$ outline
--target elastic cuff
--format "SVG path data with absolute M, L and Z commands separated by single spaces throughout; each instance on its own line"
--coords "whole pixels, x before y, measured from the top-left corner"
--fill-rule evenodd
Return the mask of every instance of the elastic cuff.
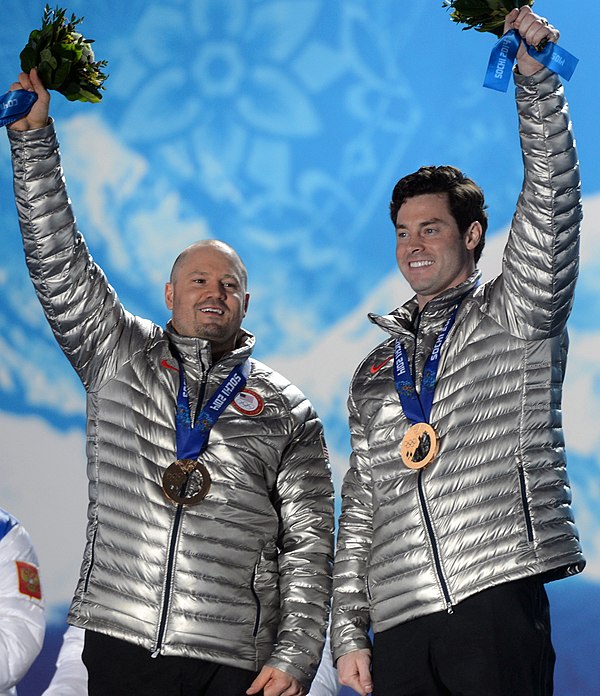
M 17 142 L 29 142 L 46 138 L 50 136 L 54 133 L 54 119 L 49 116 L 47 125 L 41 128 L 23 131 L 12 130 L 7 128 L 7 133 L 10 141 Z

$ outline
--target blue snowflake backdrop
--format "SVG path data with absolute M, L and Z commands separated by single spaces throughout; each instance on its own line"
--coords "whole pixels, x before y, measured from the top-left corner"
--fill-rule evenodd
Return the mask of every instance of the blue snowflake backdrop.
M 72 0 L 66 10 L 85 17 L 81 30 L 94 40 L 97 57 L 109 60 L 105 97 L 99 105 L 70 103 L 57 94 L 52 101 L 69 189 L 82 232 L 127 308 L 162 323 L 167 320 L 162 291 L 175 255 L 188 243 L 204 237 L 219 237 L 238 249 L 250 270 L 251 302 L 247 328 L 258 335 L 258 356 L 294 380 L 315 403 L 324 421 L 338 492 L 349 450 L 345 403 L 348 383 L 359 359 L 381 338 L 366 319 L 366 311 L 388 311 L 410 294 L 396 271 L 387 203 L 396 179 L 423 164 L 455 163 L 485 188 L 491 221 L 488 244 L 481 265 L 487 278 L 498 270 L 502 246 L 523 177 L 512 89 L 505 95 L 481 88 L 493 36 L 459 30 L 437 0 L 128 0 Z M 0 269 L 0 427 L 4 448 L 0 504 L 21 518 L 33 536 L 40 556 L 51 624 L 44 651 L 20 689 L 20 696 L 38 696 L 49 678 L 83 549 L 86 502 L 83 390 L 51 337 L 29 284 L 19 241 L 6 138 L 0 147 L 0 218 L 4 235 Z M 576 510 L 588 561 L 585 575 L 550 586 L 557 653 L 557 696 L 585 696 L 599 693 L 600 490 L 599 432 L 596 415 L 600 405 L 599 279 L 600 250 L 592 232 L 600 223 L 600 160 L 597 142 L 597 38 L 600 4 L 586 3 L 585 13 L 560 0 L 544 0 L 535 7 L 561 29 L 563 45 L 581 59 L 568 88 L 584 179 L 585 219 L 581 273 L 571 325 L 571 348 L 563 408 Z M 0 91 L 6 90 L 19 71 L 18 54 L 42 16 L 44 0 L 2 0 Z

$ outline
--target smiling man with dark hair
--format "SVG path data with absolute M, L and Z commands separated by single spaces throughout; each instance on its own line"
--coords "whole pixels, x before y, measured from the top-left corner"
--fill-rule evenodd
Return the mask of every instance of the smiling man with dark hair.
M 554 660 L 545 582 L 580 572 L 585 565 L 573 517 L 562 430 L 560 405 L 568 342 L 566 330 L 577 272 L 581 215 L 579 169 L 567 107 L 559 78 L 527 53 L 525 45 L 558 40 L 558 32 L 526 6 L 507 15 L 505 29 L 516 28 L 521 36 L 515 79 L 525 177 L 504 256 L 502 274 L 484 285 L 476 268 L 488 223 L 481 189 L 454 167 L 424 167 L 400 180 L 394 189 L 390 210 L 395 228 L 397 265 L 416 296 L 387 316 L 370 316 L 390 336 L 363 360 L 352 379 L 349 400 L 353 455 L 344 481 L 334 577 L 332 643 L 341 682 L 364 695 L 372 691 L 375 696 L 551 696 Z

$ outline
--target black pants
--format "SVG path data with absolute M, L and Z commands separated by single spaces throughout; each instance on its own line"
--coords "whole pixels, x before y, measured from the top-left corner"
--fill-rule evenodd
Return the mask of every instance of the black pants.
M 453 613 L 441 612 L 410 621 L 374 635 L 373 662 L 374 696 L 550 696 L 553 692 L 553 675 L 555 655 L 551 642 L 549 604 L 543 584 L 538 577 L 504 584 L 476 594 L 454 607 Z
M 149 651 L 133 644 L 95 632 L 86 631 L 83 655 L 83 660 L 88 672 L 88 696 L 243 696 L 256 676 L 254 672 L 192 658 L 165 656 L 152 657 Z

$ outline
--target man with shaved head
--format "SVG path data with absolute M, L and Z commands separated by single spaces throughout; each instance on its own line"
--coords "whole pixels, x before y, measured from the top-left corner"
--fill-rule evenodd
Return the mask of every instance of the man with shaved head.
M 87 447 L 90 499 L 86 547 L 79 581 L 69 614 L 68 623 L 85 629 L 83 659 L 87 669 L 89 696 L 173 695 L 216 696 L 301 696 L 307 692 L 319 665 L 328 617 L 333 529 L 333 490 L 321 423 L 306 397 L 283 377 L 251 357 L 255 338 L 241 326 L 248 308 L 247 270 L 236 252 L 224 242 L 203 239 L 184 250 L 176 260 L 165 288 L 165 302 L 172 315 L 166 329 L 127 312 L 91 257 L 75 222 L 65 187 L 53 122 L 49 117 L 49 96 L 34 69 L 11 87 L 35 92 L 38 98 L 28 115 L 10 125 L 16 201 L 29 271 L 55 337 L 84 384 L 87 394 Z
M 205 240 L 189 246 L 175 260 L 165 291 L 166 305 L 172 313 L 171 325 L 181 335 L 198 336 L 211 341 L 213 359 L 235 348 L 242 321 L 247 309 L 249 297 L 247 293 L 247 271 L 237 252 L 225 243 L 215 240 Z M 203 301 L 208 291 L 211 302 Z

